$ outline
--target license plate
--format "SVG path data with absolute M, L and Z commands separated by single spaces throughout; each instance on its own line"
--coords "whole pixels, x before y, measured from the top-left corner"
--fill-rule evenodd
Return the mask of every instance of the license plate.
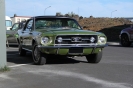
M 70 48 L 69 51 L 69 53 L 74 53 L 76 54 L 81 53 L 79 54 L 83 53 L 83 48 Z

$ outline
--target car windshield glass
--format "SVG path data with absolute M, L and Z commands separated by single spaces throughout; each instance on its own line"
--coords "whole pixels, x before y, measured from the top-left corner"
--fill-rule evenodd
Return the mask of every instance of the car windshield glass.
M 17 30 L 19 28 L 19 24 L 17 23 L 16 25 L 15 23 L 12 29 L 13 30 Z
M 12 27 L 12 21 L 8 20 L 5 21 L 6 27 Z
M 38 29 L 52 28 L 66 29 L 74 28 L 75 29 L 81 29 L 78 23 L 76 23 L 78 22 L 72 19 L 64 18 L 38 18 L 37 20 L 36 18 L 35 24 L 35 28 Z

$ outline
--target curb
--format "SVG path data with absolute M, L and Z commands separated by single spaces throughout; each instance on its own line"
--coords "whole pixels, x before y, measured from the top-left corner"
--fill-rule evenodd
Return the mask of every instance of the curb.
M 108 45 L 122 45 L 118 42 L 107 42 Z

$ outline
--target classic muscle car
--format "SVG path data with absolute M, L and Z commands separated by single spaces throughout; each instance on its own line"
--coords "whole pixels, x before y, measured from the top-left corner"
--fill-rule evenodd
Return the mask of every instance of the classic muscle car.
M 122 30 L 119 37 L 120 37 L 121 45 L 125 47 L 127 47 L 131 46 L 131 45 L 133 42 L 133 25 L 131 25 L 131 26 Z
M 46 64 L 47 60 L 50 58 L 63 57 L 65 57 L 70 56 L 68 57 L 75 56 L 86 56 L 87 61 L 90 63 L 99 63 L 102 57 L 102 51 L 103 49 L 106 45 L 107 38 L 106 37 L 103 33 L 85 30 L 82 29 L 82 28 L 75 19 L 67 17 L 49 16 L 37 16 L 27 20 L 27 21 L 23 29 L 24 30 L 22 30 L 18 32 L 19 48 L 19 55 L 22 55 L 20 56 L 26 55 L 26 51 L 28 51 L 32 52 L 33 60 L 35 64 L 41 65 Z

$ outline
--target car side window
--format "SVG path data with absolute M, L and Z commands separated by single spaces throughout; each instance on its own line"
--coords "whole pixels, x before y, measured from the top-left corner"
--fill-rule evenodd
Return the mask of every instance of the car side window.
M 33 20 L 29 20 L 24 29 L 24 31 L 28 31 L 32 29 L 33 24 Z
M 19 24 L 18 23 L 13 25 L 12 30 L 17 30 L 19 28 Z

